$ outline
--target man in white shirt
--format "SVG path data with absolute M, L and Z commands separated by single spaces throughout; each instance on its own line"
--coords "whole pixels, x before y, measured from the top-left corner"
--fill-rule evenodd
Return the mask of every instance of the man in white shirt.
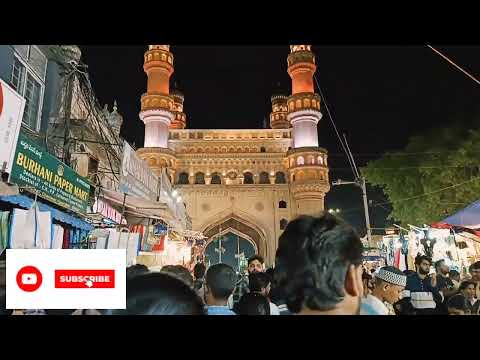
M 385 303 L 392 305 L 398 301 L 401 293 L 405 289 L 407 279 L 403 272 L 396 268 L 391 266 L 387 266 L 380 269 L 375 275 L 375 286 L 371 294 L 361 300 L 361 304 L 360 315 L 389 315 L 391 312 Z

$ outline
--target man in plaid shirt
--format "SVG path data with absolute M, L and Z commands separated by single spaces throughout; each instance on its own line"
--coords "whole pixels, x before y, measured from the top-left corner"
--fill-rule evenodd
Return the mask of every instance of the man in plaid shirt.
M 249 288 L 248 275 L 253 273 L 260 272 L 265 272 L 264 265 L 264 259 L 259 255 L 254 255 L 248 259 L 248 273 L 241 276 L 240 280 L 237 283 L 235 289 L 233 293 L 233 305 L 235 306 L 239 301 L 244 294 L 249 292 Z

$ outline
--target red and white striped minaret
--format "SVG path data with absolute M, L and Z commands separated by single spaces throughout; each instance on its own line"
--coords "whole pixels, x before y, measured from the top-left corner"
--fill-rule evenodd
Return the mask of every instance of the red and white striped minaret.
M 293 45 L 289 47 L 291 51 L 288 57 L 288 73 L 292 80 L 292 94 L 288 99 L 288 114 L 287 118 L 290 122 L 293 128 L 293 142 L 294 148 L 311 147 L 318 147 L 318 140 L 317 125 L 322 117 L 320 110 L 320 96 L 315 94 L 314 87 L 313 77 L 316 70 L 315 56 L 311 50 L 311 45 Z
M 141 101 L 141 111 L 139 115 L 141 120 L 145 123 L 145 135 L 144 148 L 168 148 L 168 144 L 169 128 L 175 116 L 174 100 L 170 95 L 170 78 L 174 71 L 173 62 L 173 54 L 170 52 L 169 45 L 149 45 L 149 49 L 144 56 L 144 70 L 148 78 L 147 93 L 142 96 Z

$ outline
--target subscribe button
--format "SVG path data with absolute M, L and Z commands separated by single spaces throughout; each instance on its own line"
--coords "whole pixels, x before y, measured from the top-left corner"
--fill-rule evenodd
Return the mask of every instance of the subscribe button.
M 77 288 L 104 288 L 111 289 L 115 288 L 115 270 L 55 270 L 55 288 Z

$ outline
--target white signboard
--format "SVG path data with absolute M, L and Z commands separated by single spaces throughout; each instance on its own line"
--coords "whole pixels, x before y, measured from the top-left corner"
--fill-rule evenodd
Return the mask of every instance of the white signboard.
M 7 249 L 6 260 L 6 309 L 126 309 L 126 249 L 107 250 L 41 249 Z
M 128 143 L 124 140 L 123 154 L 123 158 L 120 177 L 120 183 L 119 187 L 120 191 L 124 193 L 153 201 L 157 201 L 159 184 L 159 179 L 152 171 L 143 160 L 138 157 L 135 152 Z
M 25 99 L 16 92 L 6 83 L 0 79 L 0 162 L 0 169 L 4 169 L 6 172 L 10 173 L 19 133 L 23 116 L 25 104 Z

